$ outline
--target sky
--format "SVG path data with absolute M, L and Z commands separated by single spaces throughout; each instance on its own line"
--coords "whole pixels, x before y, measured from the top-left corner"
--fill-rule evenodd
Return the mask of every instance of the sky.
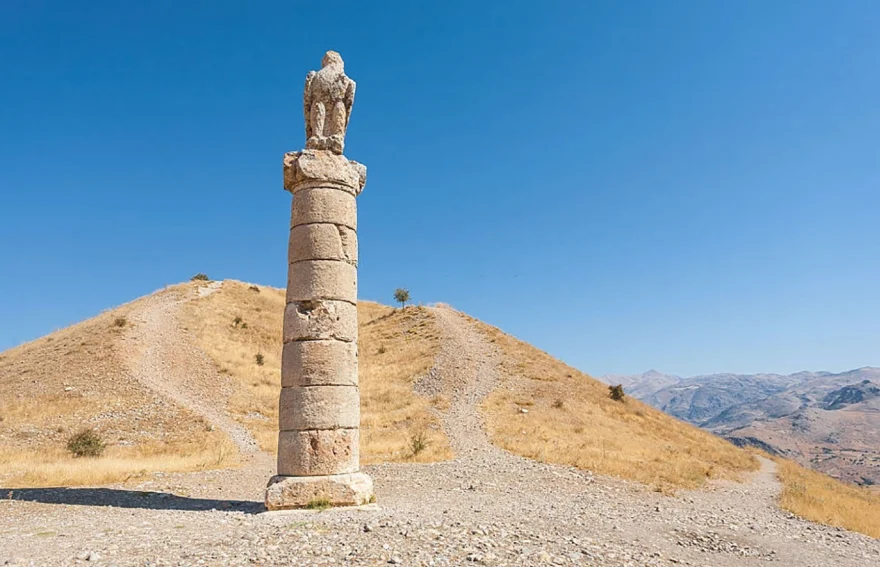
M 28 341 L 195 274 L 284 287 L 291 196 L 281 188 L 282 155 L 303 148 L 302 88 L 307 71 L 319 68 L 325 50 L 338 50 L 358 88 L 346 142 L 346 156 L 368 165 L 368 182 L 359 199 L 359 296 L 391 304 L 395 287 L 407 287 L 416 303 L 447 302 L 594 375 L 639 373 L 651 368 L 670 373 L 838 371 L 880 363 L 880 36 L 880 3 L 869 1 L 457 2 L 236 2 L 229 1 L 67 2 L 4 0 L 0 5 L 0 350 Z

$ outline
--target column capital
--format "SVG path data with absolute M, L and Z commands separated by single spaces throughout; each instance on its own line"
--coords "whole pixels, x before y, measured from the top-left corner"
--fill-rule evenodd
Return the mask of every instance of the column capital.
M 334 186 L 356 195 L 362 191 L 366 181 L 366 166 L 355 161 L 327 150 L 306 149 L 301 151 L 285 153 L 283 160 L 283 177 L 285 190 L 295 193 L 299 190 L 304 188 Z

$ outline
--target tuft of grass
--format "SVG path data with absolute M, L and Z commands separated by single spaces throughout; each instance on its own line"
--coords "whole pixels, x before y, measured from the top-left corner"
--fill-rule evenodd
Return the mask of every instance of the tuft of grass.
M 849 485 L 817 472 L 802 467 L 791 461 L 779 459 L 775 459 L 777 463 L 777 474 L 783 487 L 779 503 L 782 508 L 808 520 L 828 525 L 836 526 L 868 535 L 875 538 L 880 538 L 880 495 L 865 488 Z
M 380 345 L 376 352 L 381 355 L 382 353 L 383 355 L 386 351 L 386 349 L 384 345 Z
M 622 385 L 618 384 L 619 385 L 612 385 L 608 386 L 609 392 L 609 397 L 613 400 L 618 402 L 622 402 L 625 400 L 625 396 L 624 389 Z
M 232 322 L 233 327 L 239 327 L 243 322 L 242 318 L 240 316 L 236 316 L 233 320 L 233 324 Z
M 69 452 L 76 457 L 100 457 L 103 453 L 106 447 L 105 443 L 99 435 L 92 429 L 85 429 L 69 438 L 66 446 Z
M 114 321 L 114 325 L 117 327 L 122 328 L 126 326 L 127 324 L 127 319 L 124 317 L 119 316 L 121 317 L 117 317 Z
M 552 407 L 555 409 L 562 409 L 564 406 L 564 402 L 562 399 L 558 399 L 553 402 Z
M 265 358 L 263 354 L 261 353 L 257 353 L 254 358 L 255 361 L 258 366 L 263 366 L 265 362 Z
M 410 435 L 409 444 L 413 457 L 417 456 L 423 452 L 427 448 L 430 443 L 424 430 L 420 430 Z
M 192 275 L 191 281 L 210 281 L 210 279 L 206 274 L 202 273 L 198 273 L 193 276 Z
M 250 285 L 248 289 L 251 291 L 258 293 L 260 293 L 260 289 L 258 286 L 254 285 Z
M 326 498 L 317 498 L 308 502 L 305 507 L 306 509 L 323 511 L 332 507 L 330 500 Z

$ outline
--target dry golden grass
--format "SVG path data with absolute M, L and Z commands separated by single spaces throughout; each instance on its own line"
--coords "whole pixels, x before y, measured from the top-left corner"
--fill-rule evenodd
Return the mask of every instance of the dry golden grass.
M 474 320 L 475 324 L 503 352 L 502 383 L 483 403 L 488 429 L 493 442 L 515 453 L 544 462 L 567 464 L 599 473 L 642 482 L 660 491 L 670 492 L 678 488 L 696 488 L 712 478 L 740 479 L 742 472 L 757 470 L 759 464 L 754 457 L 724 440 L 671 417 L 632 398 L 619 402 L 610 399 L 607 385 L 492 327 Z
M 811 521 L 841 527 L 880 539 L 880 495 L 864 488 L 848 485 L 823 474 L 803 468 L 792 461 L 776 459 L 778 466 L 778 475 L 783 487 L 779 503 L 782 508 Z
M 361 436 L 361 460 L 366 463 L 397 461 L 433 462 L 452 458 L 448 440 L 441 428 L 434 409 L 442 411 L 447 401 L 443 399 L 429 400 L 414 393 L 413 384 L 416 379 L 429 371 L 440 348 L 440 335 L 431 312 L 423 307 L 408 307 L 403 311 L 370 302 L 360 302 L 358 307 L 359 319 L 359 371 L 362 401 Z M 425 436 L 427 447 L 417 455 L 412 455 L 411 440 L 420 434 Z
M 141 473 L 158 470 L 197 470 L 212 466 L 228 466 L 234 463 L 236 452 L 228 452 L 228 445 L 219 434 L 210 434 L 204 421 L 193 413 L 172 404 L 146 389 L 130 376 L 122 353 L 121 340 L 129 326 L 134 324 L 131 314 L 139 304 L 135 301 L 0 354 L 0 484 L 18 486 L 76 485 L 116 482 Z M 66 442 L 85 422 L 94 428 L 108 444 L 106 456 L 98 459 L 74 459 L 66 450 Z M 176 293 L 177 287 L 160 293 Z
M 413 393 L 413 382 L 430 368 L 439 349 L 439 334 L 428 309 L 412 307 L 402 311 L 370 302 L 360 302 L 358 306 L 359 324 L 359 372 L 362 406 L 361 431 L 361 460 L 365 463 L 392 461 L 435 461 L 451 457 L 448 442 L 433 411 L 431 402 Z M 281 335 L 285 294 L 284 290 L 260 286 L 256 292 L 250 284 L 227 280 L 221 289 L 210 295 L 185 304 L 181 312 L 182 322 L 194 334 L 197 343 L 212 359 L 220 371 L 234 378 L 239 391 L 231 399 L 229 411 L 251 431 L 263 450 L 276 452 L 278 403 L 282 341 Z M 428 447 L 418 455 L 412 455 L 409 439 L 423 431 L 429 440 Z M 263 354 L 263 365 L 258 365 L 254 359 L 257 353 Z
M 128 447 L 109 446 L 103 456 L 95 458 L 76 458 L 62 448 L 54 447 L 39 450 L 15 449 L 3 451 L 0 455 L 0 468 L 3 472 L 0 482 L 4 488 L 98 485 L 120 482 L 142 478 L 153 472 L 184 472 L 226 467 L 234 463 L 238 451 L 225 435 L 218 433 L 206 433 L 197 440 L 187 442 L 163 443 L 156 442 Z

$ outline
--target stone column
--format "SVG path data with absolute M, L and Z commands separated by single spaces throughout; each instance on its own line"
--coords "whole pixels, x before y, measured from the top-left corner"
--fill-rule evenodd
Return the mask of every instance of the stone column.
M 282 384 L 279 411 L 278 474 L 270 480 L 266 495 L 266 509 L 273 510 L 305 507 L 312 503 L 323 502 L 334 506 L 359 505 L 373 501 L 372 480 L 359 470 L 359 437 L 360 403 L 358 383 L 357 322 L 357 216 L 355 199 L 365 184 L 366 170 L 365 166 L 341 156 L 341 137 L 336 133 L 338 143 L 330 146 L 318 135 L 312 144 L 336 149 L 310 149 L 286 154 L 284 158 L 284 187 L 293 194 L 288 260 L 288 282 L 283 329 Z

